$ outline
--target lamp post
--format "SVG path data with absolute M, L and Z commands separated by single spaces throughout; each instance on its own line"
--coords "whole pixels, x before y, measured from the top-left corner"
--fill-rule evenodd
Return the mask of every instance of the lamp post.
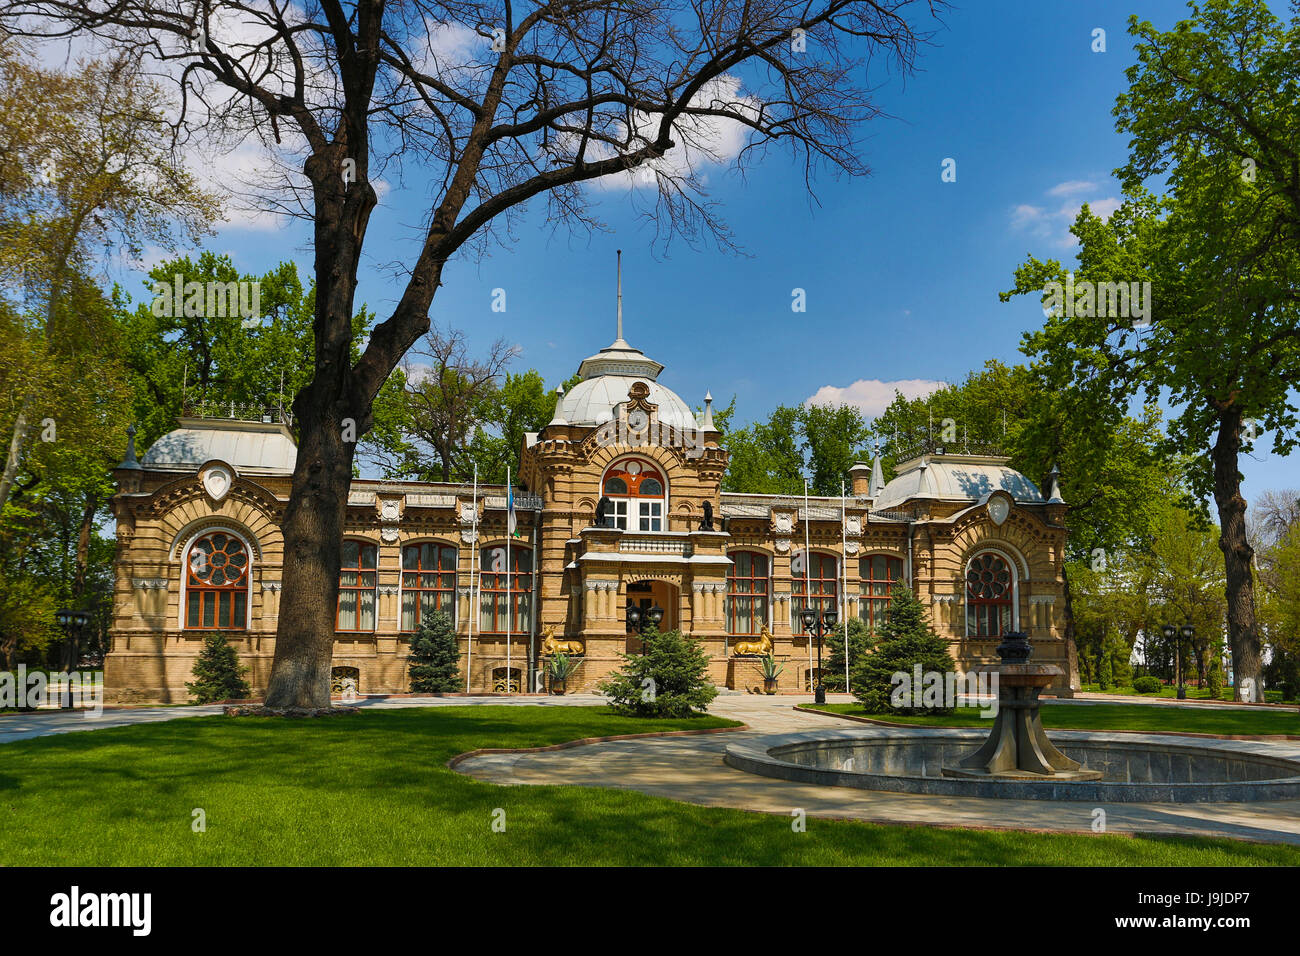
M 1189 624 L 1183 625 L 1181 629 L 1175 626 L 1166 624 L 1162 628 L 1162 633 L 1166 640 L 1173 643 L 1175 651 L 1175 678 L 1177 689 L 1177 699 L 1186 699 L 1186 689 L 1182 679 L 1181 652 L 1182 640 L 1190 640 L 1194 635 L 1194 628 Z
M 833 630 L 836 624 L 836 614 L 834 610 L 827 610 L 820 615 L 811 608 L 805 608 L 800 616 L 805 632 L 817 639 L 817 668 L 814 686 L 814 695 L 816 704 L 824 704 L 826 700 L 826 694 L 821 675 L 821 654 L 822 640 L 825 635 Z
M 644 631 L 647 625 L 653 624 L 657 631 L 664 617 L 664 610 L 656 604 L 647 610 L 635 605 L 629 605 L 626 610 L 626 621 L 629 628 L 634 631 L 641 637 L 643 655 L 646 651 L 646 639 L 644 635 Z
M 1179 646 L 1180 653 L 1179 662 L 1179 684 L 1177 692 L 1178 699 L 1186 699 L 1186 688 L 1182 678 L 1181 659 L 1181 652 L 1182 642 L 1186 642 L 1189 647 L 1191 646 L 1195 636 L 1195 628 L 1189 623 L 1183 625 L 1180 630 L 1181 639 Z
M 91 616 L 86 612 L 67 609 L 61 609 L 54 614 L 56 621 L 65 633 L 68 644 L 64 654 L 65 670 L 69 673 L 75 669 L 79 656 L 80 643 L 79 639 L 82 631 L 89 622 Z M 71 684 L 66 687 L 67 697 L 67 708 L 72 706 Z M 64 698 L 60 695 L 61 703 Z

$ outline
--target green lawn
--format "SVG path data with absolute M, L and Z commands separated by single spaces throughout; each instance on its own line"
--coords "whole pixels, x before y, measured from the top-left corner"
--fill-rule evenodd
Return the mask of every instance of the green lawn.
M 1149 694 L 1138 694 L 1133 686 L 1111 686 L 1103 690 L 1096 684 L 1083 684 L 1080 689 L 1085 692 L 1102 693 L 1121 696 L 1135 696 L 1151 698 L 1168 698 L 1172 699 L 1177 697 L 1177 687 L 1171 684 L 1162 685 L 1160 691 Z M 1207 700 L 1214 699 L 1210 691 L 1190 684 L 1186 686 L 1186 698 L 1194 700 Z M 1285 699 L 1281 690 L 1265 690 L 1265 701 L 1269 703 L 1297 703 L 1292 699 Z M 1227 702 L 1233 702 L 1237 699 L 1233 688 L 1229 686 L 1221 690 L 1218 699 Z
M 1173 707 L 1153 705 L 1101 703 L 1085 705 L 1054 704 L 1045 701 L 1041 713 L 1044 726 L 1049 729 L 1165 731 L 1217 734 L 1257 735 L 1284 734 L 1300 736 L 1300 715 L 1294 712 L 1268 709 L 1248 710 Z M 806 709 L 846 714 L 897 723 L 930 726 L 989 726 L 992 720 L 980 716 L 981 711 L 975 708 L 959 708 L 951 715 L 904 715 L 867 713 L 860 704 L 853 702 L 821 705 L 801 705 Z
M 653 864 L 906 864 L 1299 865 L 1300 849 L 1204 839 L 1158 839 L 894 827 L 809 819 L 807 833 L 793 833 L 788 817 L 691 806 L 631 792 L 567 787 L 501 787 L 472 780 L 444 767 L 450 756 L 479 747 L 529 747 L 584 737 L 662 729 L 727 725 L 717 718 L 655 722 L 618 717 L 604 708 L 485 706 L 373 711 L 316 721 L 210 717 L 63 735 L 0 745 L 0 863 L 8 865 L 546 864 L 626 865 Z M 207 832 L 191 832 L 192 809 L 206 810 Z M 492 831 L 495 810 L 505 810 L 506 832 Z

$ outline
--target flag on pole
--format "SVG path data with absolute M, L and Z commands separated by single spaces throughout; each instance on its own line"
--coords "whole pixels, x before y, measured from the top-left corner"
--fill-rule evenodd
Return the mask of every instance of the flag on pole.
M 508 498 L 508 533 L 512 536 L 517 537 L 517 525 L 512 484 L 507 488 Z

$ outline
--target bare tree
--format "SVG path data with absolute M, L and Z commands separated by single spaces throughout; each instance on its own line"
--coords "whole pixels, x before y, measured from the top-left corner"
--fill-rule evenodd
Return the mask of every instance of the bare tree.
M 1300 522 L 1300 490 L 1292 489 L 1273 490 L 1268 489 L 1260 493 L 1253 508 L 1252 517 L 1269 544 L 1275 542 L 1287 533 L 1291 527 Z
M 287 0 L 2 0 L 0 25 L 27 35 L 100 37 L 159 67 L 180 82 L 178 136 L 201 123 L 236 137 L 256 133 L 302 170 L 271 198 L 309 217 L 313 226 L 316 288 L 314 377 L 294 401 L 301 437 L 291 496 L 284 517 L 283 601 L 266 704 L 271 708 L 327 707 L 340 550 L 356 436 L 370 427 L 372 398 L 405 353 L 430 327 L 429 311 L 449 257 L 510 223 L 529 199 L 545 194 L 553 220 L 582 228 L 597 224 L 581 184 L 605 176 L 641 175 L 658 187 L 650 215 L 670 235 L 730 237 L 699 189 L 698 162 L 724 158 L 719 129 L 743 131 L 739 165 L 784 141 L 804 160 L 807 179 L 822 164 L 854 175 L 867 173 L 856 134 L 859 124 L 880 114 L 872 98 L 870 68 L 878 56 L 907 73 L 923 38 L 908 16 L 932 18 L 941 0 L 499 0 L 484 2 Z M 425 168 L 436 188 L 400 300 L 353 362 L 351 320 L 361 255 L 376 197 L 373 181 L 391 163 Z

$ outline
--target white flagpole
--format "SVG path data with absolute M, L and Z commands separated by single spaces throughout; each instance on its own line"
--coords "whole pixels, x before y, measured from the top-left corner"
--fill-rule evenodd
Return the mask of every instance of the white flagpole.
M 507 589 L 507 621 L 506 644 L 507 655 L 506 692 L 509 696 L 511 687 L 511 665 L 512 661 L 511 648 L 512 614 L 512 587 L 511 544 L 512 530 L 510 526 L 511 518 L 511 495 L 512 491 L 510 469 L 507 464 L 507 480 L 506 484 L 507 510 L 506 531 L 507 529 L 505 566 Z
M 845 484 L 842 478 L 841 485 L 842 513 L 842 556 L 843 564 L 842 575 L 843 581 L 841 606 L 842 610 L 841 618 L 845 632 L 844 638 L 846 693 L 849 689 L 849 651 L 848 596 L 848 577 L 847 568 L 848 556 L 846 543 L 847 537 L 847 517 L 845 490 Z
M 477 579 L 475 558 L 478 550 L 477 519 L 478 515 L 477 498 L 477 464 L 475 464 L 473 483 L 473 506 L 472 533 L 469 590 L 469 604 L 467 650 L 466 683 L 466 693 L 470 693 L 470 685 L 472 669 L 472 649 L 475 617 L 477 613 L 477 600 L 476 589 Z
M 811 553 L 810 548 L 810 530 L 811 514 L 809 504 L 807 479 L 805 477 L 804 482 L 805 514 L 805 550 L 804 554 L 805 568 L 805 609 L 810 609 L 814 607 L 810 584 Z M 814 687 L 813 672 L 813 633 L 808 631 L 808 643 L 810 690 Z

